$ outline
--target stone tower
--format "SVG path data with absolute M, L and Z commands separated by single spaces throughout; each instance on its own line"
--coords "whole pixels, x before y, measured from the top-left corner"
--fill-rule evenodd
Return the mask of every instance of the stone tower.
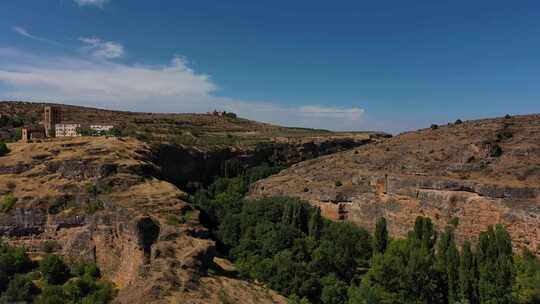
M 59 108 L 58 107 L 50 106 L 45 106 L 44 111 L 44 123 L 45 133 L 46 137 L 54 137 L 55 135 L 55 126 L 56 124 L 61 122 L 61 113 Z

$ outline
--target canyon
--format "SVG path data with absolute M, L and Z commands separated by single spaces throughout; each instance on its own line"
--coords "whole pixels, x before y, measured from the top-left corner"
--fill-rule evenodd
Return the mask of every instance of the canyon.
M 175 303 L 181 300 L 187 303 L 286 303 L 286 299 L 260 283 L 239 279 L 229 262 L 221 256 L 200 211 L 189 203 L 189 193 L 212 182 L 216 176 L 234 177 L 250 167 L 265 163 L 285 170 L 252 184 L 248 197 L 281 196 L 297 197 L 321 208 L 322 215 L 334 221 L 348 221 L 372 230 L 378 217 L 385 216 L 392 238 L 405 236 L 418 216 L 430 217 L 440 231 L 450 225 L 455 227 L 456 241 L 473 240 L 490 225 L 502 223 L 510 233 L 516 250 L 525 247 L 540 256 L 540 114 L 460 122 L 401 134 L 395 137 L 379 132 L 334 132 L 280 127 L 231 117 L 208 114 L 163 114 L 120 112 L 69 106 L 63 106 L 63 113 L 68 117 L 92 121 L 109 117 L 130 132 L 118 137 L 81 137 L 8 143 L 10 152 L 0 158 L 0 198 L 11 197 L 11 204 L 0 211 L 0 234 L 12 245 L 25 246 L 35 259 L 44 255 L 48 247 L 69 259 L 95 262 L 119 290 L 115 303 Z M 20 117 L 24 121 L 35 121 L 42 104 L 22 103 L 0 103 L 0 107 L 7 115 Z
M 144 141 L 136 136 L 59 138 L 9 143 L 10 153 L 0 158 L 0 197 L 3 203 L 8 196 L 13 204 L 3 206 L 0 215 L 0 233 L 11 245 L 24 246 L 36 260 L 51 250 L 71 260 L 83 260 L 96 263 L 107 278 L 118 287 L 117 303 L 174 303 L 182 299 L 190 303 L 285 303 L 285 298 L 262 285 L 237 278 L 229 261 L 219 257 L 215 243 L 206 227 L 201 223 L 200 212 L 187 202 L 189 194 L 184 191 L 195 185 L 201 186 L 211 182 L 214 176 L 234 174 L 251 166 L 266 163 L 276 166 L 288 166 L 297 162 L 383 140 L 389 135 L 374 132 L 340 133 L 299 130 L 266 125 L 256 136 L 256 144 L 250 145 L 237 144 L 189 145 L 175 142 L 173 131 L 166 134 L 170 140 L 157 140 L 151 136 L 144 136 Z M 180 115 L 127 113 L 68 106 L 63 106 L 63 116 L 91 121 L 112 115 L 122 126 L 131 125 L 138 132 L 138 123 L 130 120 L 133 115 L 139 120 L 145 115 L 151 116 L 152 130 L 165 119 L 173 119 L 168 123 L 186 126 L 187 120 L 205 123 L 209 137 L 223 130 L 223 124 L 236 131 L 236 135 L 248 133 L 253 137 L 253 126 L 262 124 L 255 122 L 246 122 L 250 127 L 234 128 L 239 119 L 201 114 Z M 42 104 L 20 102 L 0 104 L 4 115 L 15 116 L 24 121 L 38 121 Z M 302 136 L 291 134 L 301 132 Z M 7 126 L 8 133 L 13 131 Z

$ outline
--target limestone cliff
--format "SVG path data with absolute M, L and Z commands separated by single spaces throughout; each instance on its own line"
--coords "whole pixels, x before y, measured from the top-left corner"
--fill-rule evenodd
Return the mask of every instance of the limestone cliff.
M 351 150 L 303 162 L 255 184 L 251 192 L 251 196 L 282 195 L 297 196 L 321 207 L 324 214 L 333 220 L 347 220 L 372 229 L 378 216 L 384 216 L 388 219 L 390 232 L 395 236 L 403 236 L 413 225 L 415 218 L 420 215 L 431 217 L 440 229 L 452 222 L 459 221 L 456 232 L 459 240 L 474 239 L 490 224 L 503 223 L 513 237 L 515 248 L 525 246 L 540 255 L 540 114 L 514 117 L 474 121 L 405 133 L 380 143 L 367 145 Z
M 95 261 L 106 275 L 119 288 L 118 303 L 219 303 L 225 302 L 248 303 L 284 303 L 284 298 L 265 288 L 233 278 L 208 273 L 207 268 L 213 264 L 215 243 L 208 237 L 208 232 L 199 222 L 199 213 L 184 201 L 185 194 L 174 185 L 158 179 L 160 168 L 153 163 L 150 148 L 145 144 L 133 139 L 101 138 L 79 138 L 26 144 L 18 143 L 9 145 L 11 152 L 6 156 L 0 158 L 0 198 L 7 196 L 14 197 L 9 205 L 3 204 L 0 213 L 0 234 L 12 243 L 26 246 L 38 257 L 47 246 L 71 259 L 80 258 Z

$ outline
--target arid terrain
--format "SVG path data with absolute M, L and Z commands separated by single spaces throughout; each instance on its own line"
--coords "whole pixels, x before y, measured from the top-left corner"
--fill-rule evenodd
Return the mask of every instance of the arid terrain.
M 225 302 L 248 303 L 284 303 L 283 298 L 263 287 L 216 273 L 209 269 L 222 269 L 213 262 L 215 252 L 214 243 L 209 237 L 207 230 L 199 224 L 199 213 L 183 200 L 186 194 L 170 183 L 156 179 L 159 169 L 150 160 L 150 151 L 147 145 L 134 139 L 102 138 L 58 139 L 50 142 L 25 144 L 19 143 L 8 145 L 13 152 L 0 159 L 0 197 L 12 192 L 16 200 L 14 205 L 0 213 L 0 234 L 9 239 L 11 244 L 27 246 L 36 257 L 42 254 L 45 243 L 54 242 L 55 252 L 71 258 L 82 258 L 97 262 L 108 278 L 119 288 L 118 303 L 176 303 L 181 300 L 185 303 L 216 303 Z
M 233 116 L 223 115 L 219 113 L 197 114 L 182 113 L 174 114 L 115 111 L 68 105 L 48 103 L 16 102 L 0 101 L 0 114 L 15 117 L 20 117 L 25 124 L 38 123 L 43 117 L 43 109 L 46 104 L 59 107 L 63 121 L 82 123 L 102 123 L 113 124 L 126 136 L 130 136 L 152 144 L 170 144 L 205 151 L 212 151 L 228 149 L 239 150 L 252 150 L 263 144 L 274 144 L 293 143 L 298 144 L 310 142 L 322 143 L 330 139 L 364 141 L 370 137 L 384 137 L 388 135 L 381 132 L 332 132 L 325 130 L 320 130 L 300 128 L 291 128 L 262 123 Z
M 391 237 L 402 237 L 413 227 L 418 216 L 430 217 L 440 232 L 448 225 L 455 225 L 456 241 L 477 240 L 478 234 L 490 225 L 502 223 L 511 235 L 515 250 L 524 247 L 540 255 L 540 114 L 462 122 L 402 134 L 392 138 L 383 133 L 371 132 L 347 133 L 285 128 L 234 118 L 209 114 L 158 114 L 117 112 L 65 106 L 63 112 L 71 121 L 109 119 L 120 128 L 126 127 L 136 133 L 118 137 L 96 137 L 60 138 L 8 143 L 9 153 L 0 158 L 0 234 L 12 245 L 25 246 L 36 260 L 43 256 L 48 248 L 68 259 L 94 261 L 119 290 L 116 303 L 283 303 L 286 299 L 257 280 L 241 279 L 235 266 L 220 254 L 215 235 L 204 220 L 202 211 L 188 202 L 189 192 L 211 184 L 218 175 L 233 179 L 239 174 L 235 170 L 265 164 L 286 169 L 252 185 L 249 196 L 295 196 L 321 208 L 322 215 L 334 221 L 348 221 L 373 230 L 377 218 L 386 217 Z M 39 122 L 42 105 L 27 103 L 1 103 L 4 115 L 21 117 L 26 122 Z M 182 130 L 201 130 L 198 144 L 173 141 L 176 126 Z M 235 137 L 250 136 L 255 141 L 199 144 L 213 136 L 230 133 Z M 155 141 L 159 126 L 166 130 L 163 141 Z
M 256 183 L 251 192 L 252 196 L 290 195 L 304 199 L 321 208 L 325 216 L 334 220 L 349 221 L 365 227 L 373 228 L 378 217 L 383 216 L 388 220 L 389 230 L 393 236 L 404 236 L 413 224 L 417 216 L 427 216 L 433 219 L 440 230 L 451 223 L 457 224 L 456 235 L 459 241 L 476 238 L 479 231 L 485 230 L 488 225 L 503 223 L 512 236 L 515 248 L 526 247 L 540 255 L 540 114 L 514 117 L 470 121 L 405 133 L 380 143 L 365 146 L 296 164 L 276 175 Z

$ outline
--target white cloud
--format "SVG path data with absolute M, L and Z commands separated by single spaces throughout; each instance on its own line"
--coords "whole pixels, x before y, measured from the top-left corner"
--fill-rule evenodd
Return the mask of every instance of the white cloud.
M 30 39 L 56 45 L 60 45 L 58 42 L 47 39 L 33 35 L 29 31 L 22 27 L 18 26 L 14 26 L 12 29 L 14 32 L 20 35 Z
M 96 6 L 101 7 L 109 1 L 110 0 L 74 0 L 78 5 L 83 6 L 88 6 L 92 5 Z
M 36 39 L 38 38 L 34 36 L 29 33 L 28 32 L 27 30 L 21 27 L 17 26 L 13 27 L 14 28 L 12 29 L 17 33 L 23 36 L 34 39 Z
M 90 52 L 95 58 L 109 59 L 121 57 L 124 55 L 124 47 L 120 44 L 116 42 L 109 41 L 105 41 L 101 39 L 94 37 L 89 38 L 85 37 L 82 37 L 78 39 L 86 45 L 83 50 Z
M 197 73 L 188 66 L 185 59 L 177 57 L 165 65 L 157 66 L 121 64 L 108 61 L 67 57 L 51 57 L 37 56 L 13 49 L 0 49 L 0 84 L 9 87 L 8 91 L 0 91 L 0 99 L 11 99 L 41 101 L 46 100 L 73 104 L 125 110 L 159 112 L 206 112 L 214 109 L 232 111 L 243 117 L 273 123 L 291 126 L 322 128 L 338 130 L 361 130 L 364 125 L 364 110 L 358 107 L 341 108 L 316 105 L 294 106 L 285 106 L 271 102 L 247 101 L 215 96 L 218 87 L 208 75 Z

